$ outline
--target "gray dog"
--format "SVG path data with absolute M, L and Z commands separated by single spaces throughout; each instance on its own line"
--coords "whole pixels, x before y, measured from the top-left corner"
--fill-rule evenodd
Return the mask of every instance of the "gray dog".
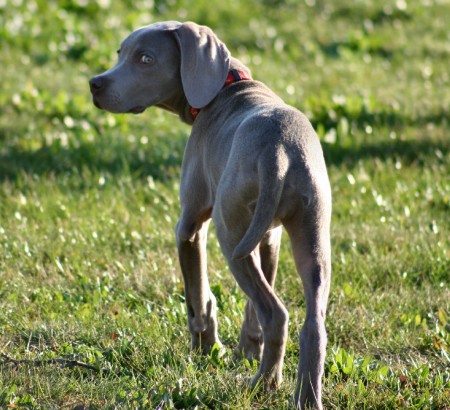
M 302 279 L 306 302 L 306 319 L 300 335 L 300 354 L 295 402 L 297 408 L 313 407 L 321 409 L 321 386 L 327 342 L 325 320 L 331 272 L 330 238 L 331 194 L 327 172 L 319 140 L 310 123 L 302 113 L 285 103 L 261 82 L 252 80 L 250 70 L 238 60 L 232 57 L 226 47 L 209 28 L 192 23 L 162 22 L 138 29 L 122 42 L 117 66 L 89 80 L 95 106 L 116 113 L 142 113 L 147 107 L 155 105 L 177 114 L 184 122 L 192 125 L 192 131 L 185 150 L 180 188 L 181 214 L 176 230 L 180 264 L 184 278 L 189 330 L 192 336 L 192 347 L 207 353 L 215 343 L 219 343 L 216 314 L 216 301 L 209 287 L 206 264 L 206 241 L 209 222 L 213 219 L 222 251 L 237 282 L 248 297 L 245 314 L 236 355 L 261 360 L 258 372 L 249 383 L 253 387 L 260 383 L 267 388 L 276 388 L 281 384 L 288 325 L 288 312 L 274 291 L 282 225 L 289 235 L 298 272 Z

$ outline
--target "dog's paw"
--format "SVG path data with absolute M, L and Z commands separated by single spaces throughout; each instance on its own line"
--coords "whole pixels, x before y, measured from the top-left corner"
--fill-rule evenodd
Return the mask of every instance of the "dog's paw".
M 244 335 L 242 335 L 238 345 L 235 349 L 233 353 L 233 360 L 236 362 L 244 358 L 250 362 L 253 360 L 260 362 L 262 358 L 262 355 L 264 344 L 263 345 L 262 335 L 258 335 L 258 337 L 250 337 L 245 331 Z
M 233 352 L 233 354 L 232 359 L 234 363 L 237 363 L 245 359 L 251 362 L 254 360 L 258 362 L 262 361 L 261 360 L 262 354 L 262 349 L 259 348 L 255 349 L 243 349 L 239 347 L 236 347 Z
M 219 346 L 221 351 L 224 348 L 218 337 L 216 332 L 211 332 L 207 331 L 203 333 L 191 333 L 191 351 L 198 352 L 203 355 L 209 355 L 215 346 Z
M 243 382 L 242 391 L 263 392 L 269 392 L 278 390 L 282 382 L 282 379 L 278 377 L 274 377 L 273 375 L 261 375 L 259 371 L 255 376 L 251 377 L 243 377 Z

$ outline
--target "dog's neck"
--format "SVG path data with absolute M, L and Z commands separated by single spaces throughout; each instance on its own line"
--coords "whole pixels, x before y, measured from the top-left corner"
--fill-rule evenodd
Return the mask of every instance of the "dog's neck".
M 241 72 L 245 74 L 246 77 L 251 78 L 252 78 L 252 74 L 250 69 L 246 66 L 239 60 L 233 57 L 231 57 L 229 70 L 236 70 Z
M 158 107 L 166 110 L 178 115 L 182 122 L 189 124 L 187 125 L 192 125 L 194 121 L 194 117 L 192 115 L 190 111 L 190 106 L 185 96 L 184 92 L 180 92 L 163 102 L 156 105 Z
M 190 106 L 184 93 L 182 92 L 180 86 L 180 91 L 176 93 L 171 97 L 155 106 L 162 108 L 178 115 L 182 122 L 192 125 L 198 112 Z M 247 80 L 252 78 L 250 69 L 249 69 L 241 62 L 237 59 L 232 57 L 230 63 L 230 72 L 235 71 L 239 72 L 240 78 Z M 235 81 L 229 80 L 230 75 L 223 86 L 225 87 Z

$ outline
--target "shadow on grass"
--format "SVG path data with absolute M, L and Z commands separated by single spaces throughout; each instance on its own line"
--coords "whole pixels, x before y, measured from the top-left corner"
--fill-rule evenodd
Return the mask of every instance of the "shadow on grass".
M 75 175 L 94 174 L 101 174 L 116 175 L 126 174 L 144 178 L 151 176 L 155 179 L 162 180 L 168 180 L 179 176 L 184 145 L 183 141 L 178 142 L 167 145 L 162 144 L 146 147 L 141 147 L 136 145 L 130 146 L 119 141 L 109 143 L 104 141 L 100 143 L 83 141 L 77 142 L 76 146 L 62 146 L 58 143 L 43 146 L 36 150 L 24 148 L 19 145 L 7 147 L 0 149 L 0 181 L 15 180 L 21 175 L 52 175 L 71 174 Z
M 0 154 L 0 181 L 9 180 L 15 180 L 19 175 L 101 174 L 116 175 L 129 174 L 136 178 L 145 178 L 151 175 L 154 179 L 163 181 L 179 177 L 184 143 L 180 143 L 173 152 L 168 152 L 157 147 L 150 147 L 146 149 L 128 148 L 119 144 L 108 147 L 96 146 L 92 143 L 84 143 L 77 147 L 60 147 L 46 146 L 34 151 L 13 147 L 4 150 Z M 366 143 L 360 140 L 351 145 L 343 147 L 339 144 L 322 143 L 325 157 L 328 166 L 334 165 L 339 166 L 343 164 L 351 168 L 363 159 L 377 158 L 384 161 L 390 158 L 400 161 L 405 165 L 412 164 L 419 166 L 424 166 L 431 161 L 445 160 L 450 154 L 450 141 L 410 140 L 405 141 L 397 139 Z
M 404 165 L 414 164 L 417 166 L 424 166 L 431 161 L 436 161 L 443 160 L 450 155 L 450 141 L 432 141 L 425 139 L 419 141 L 415 140 L 409 140 L 405 141 L 396 139 L 398 140 L 385 140 L 377 142 L 360 142 L 351 146 L 343 147 L 338 144 L 334 144 L 322 143 L 325 158 L 328 165 L 334 165 L 338 166 L 344 164 L 350 168 L 354 166 L 361 160 L 373 158 L 377 158 L 383 161 L 390 159 L 398 160 Z
M 342 50 L 346 49 L 356 53 L 357 52 L 364 52 L 384 58 L 388 59 L 392 57 L 395 51 L 387 47 L 377 44 L 363 44 L 365 45 L 358 44 L 362 41 L 352 40 L 347 41 L 323 43 L 318 42 L 323 53 L 332 58 L 337 58 L 341 57 Z
M 168 138 L 162 136 L 149 140 L 144 146 L 138 142 L 131 143 L 121 138 L 99 137 L 92 141 L 72 136 L 64 146 L 59 139 L 35 149 L 29 141 L 22 141 L 18 138 L 8 144 L 7 134 L 0 129 L 0 181 L 16 179 L 22 175 L 54 175 L 67 174 L 82 175 L 86 174 L 131 175 L 135 178 L 145 178 L 149 176 L 162 181 L 179 177 L 182 158 L 187 136 L 182 134 Z M 442 126 L 446 124 L 447 113 L 440 112 L 417 118 L 406 118 L 390 112 L 367 112 L 363 110 L 353 113 L 341 107 L 342 112 L 336 112 L 337 118 L 331 119 L 325 109 L 318 110 L 313 121 L 315 128 L 322 127 L 322 130 L 339 129 L 339 118 L 347 118 L 353 131 L 357 132 L 358 136 L 347 135 L 343 140 L 333 144 L 323 143 L 324 154 L 328 165 L 339 165 L 344 164 L 351 167 L 366 158 L 377 158 L 383 161 L 392 158 L 400 161 L 405 165 L 413 163 L 418 166 L 423 166 L 431 161 L 446 160 L 450 151 L 450 140 L 442 134 Z M 387 137 L 389 130 L 394 130 L 400 135 L 407 129 L 423 129 L 422 136 L 417 132 L 418 138 L 410 136 L 405 140 L 400 138 L 392 140 Z M 369 124 L 377 131 L 374 135 L 367 135 L 367 140 L 362 139 L 360 131 Z M 432 131 L 424 129 L 425 125 L 434 122 L 439 128 L 439 135 L 430 136 Z M 382 131 L 386 136 L 380 138 Z
M 437 126 L 448 126 L 448 110 L 440 109 L 417 116 L 413 116 L 395 110 L 391 107 L 381 107 L 371 108 L 366 106 L 363 100 L 349 101 L 342 105 L 334 103 L 327 99 L 310 99 L 308 109 L 311 113 L 311 123 L 316 130 L 321 128 L 325 131 L 337 128 L 342 120 L 346 120 L 352 130 L 364 130 L 367 125 L 374 129 L 379 128 L 388 128 L 394 130 L 401 130 L 407 127 L 415 128 L 420 127 L 424 127 L 430 124 Z

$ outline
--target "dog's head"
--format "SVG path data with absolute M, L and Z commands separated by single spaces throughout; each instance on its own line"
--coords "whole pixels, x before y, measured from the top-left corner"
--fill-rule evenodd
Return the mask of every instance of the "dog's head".
M 164 22 L 150 25 L 136 30 L 123 41 L 118 52 L 118 62 L 113 68 L 93 78 L 89 82 L 94 104 L 99 108 L 116 113 L 139 113 L 153 105 L 164 105 L 165 102 L 179 98 L 180 93 L 184 94 L 191 107 L 202 108 L 212 101 L 223 86 L 230 64 L 230 54 L 226 47 L 208 27 L 198 25 L 194 23 Z

